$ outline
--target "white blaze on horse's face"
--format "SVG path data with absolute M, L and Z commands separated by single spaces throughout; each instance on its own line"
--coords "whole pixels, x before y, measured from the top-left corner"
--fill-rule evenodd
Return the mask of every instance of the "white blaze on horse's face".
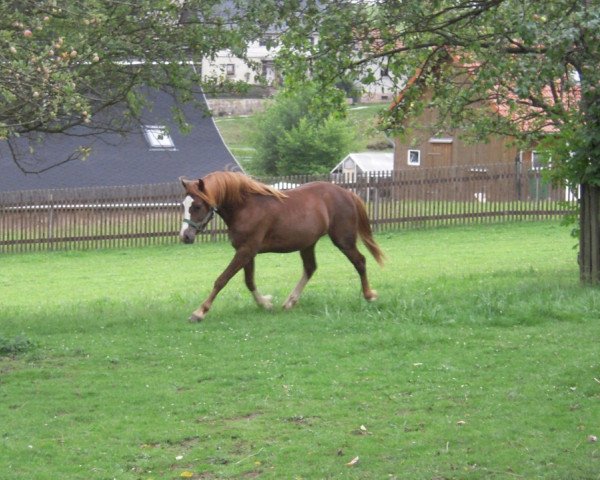
M 182 203 L 184 208 L 184 213 L 183 220 L 179 236 L 182 241 L 186 241 L 186 234 L 185 236 L 186 230 L 190 227 L 186 221 L 191 221 L 191 216 L 190 209 L 193 203 L 193 198 L 189 195 L 185 197 Z

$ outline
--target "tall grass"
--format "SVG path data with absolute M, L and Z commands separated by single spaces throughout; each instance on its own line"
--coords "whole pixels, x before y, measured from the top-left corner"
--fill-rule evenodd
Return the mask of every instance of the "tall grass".
M 600 430 L 599 290 L 579 286 L 573 241 L 565 229 L 549 223 L 435 229 L 386 234 L 377 238 L 389 259 L 384 270 L 369 261 L 369 275 L 381 299 L 370 305 L 360 298 L 358 278 L 347 260 L 325 239 L 317 248 L 318 271 L 294 310 L 265 312 L 256 307 L 238 275 L 217 299 L 204 324 L 189 324 L 184 320 L 209 291 L 213 281 L 232 257 L 232 248 L 223 244 L 4 256 L 0 261 L 0 337 L 25 348 L 0 354 L 0 478 L 25 479 L 84 478 L 88 479 L 345 478 L 374 479 L 491 478 L 600 479 L 600 450 L 593 438 Z M 301 275 L 298 255 L 265 255 L 257 258 L 258 288 L 282 303 Z

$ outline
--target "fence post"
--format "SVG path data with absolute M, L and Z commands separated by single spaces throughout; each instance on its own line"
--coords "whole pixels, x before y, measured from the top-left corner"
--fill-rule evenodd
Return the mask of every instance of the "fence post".
M 515 185 L 517 197 L 517 200 L 520 201 L 522 200 L 522 192 L 521 177 L 522 163 L 519 154 L 515 157 Z
M 375 182 L 375 187 L 373 190 L 373 201 L 372 199 L 373 207 L 373 216 L 372 221 L 374 228 L 375 233 L 380 230 L 379 218 L 380 216 L 379 208 L 380 208 L 379 196 L 379 192 L 380 188 L 379 189 L 380 182 L 378 181 L 380 177 L 375 177 L 376 181 Z M 372 185 L 368 185 L 367 190 L 370 194 L 371 186 Z
M 49 250 L 53 250 L 53 226 L 54 214 L 53 195 L 51 194 L 49 195 L 48 210 L 48 215 L 47 238 L 47 244 Z

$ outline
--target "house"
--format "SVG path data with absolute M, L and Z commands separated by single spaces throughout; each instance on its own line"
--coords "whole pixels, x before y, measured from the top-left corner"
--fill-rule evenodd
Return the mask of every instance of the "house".
M 361 84 L 357 86 L 362 89 L 362 94 L 358 100 L 361 103 L 385 103 L 394 97 L 394 91 L 396 91 L 397 83 L 389 74 L 387 71 L 376 65 L 373 66 L 374 73 L 379 80 L 375 83 Z
M 203 58 L 201 68 L 203 79 L 207 81 L 227 82 L 244 82 L 250 85 L 267 86 L 266 93 L 270 93 L 282 83 L 282 73 L 275 68 L 275 60 L 281 48 L 280 38 L 287 27 L 280 25 L 271 25 L 262 33 L 261 37 L 249 42 L 245 50 L 246 59 L 239 58 L 231 49 L 224 49 L 216 52 L 213 56 Z M 389 102 L 393 97 L 400 80 L 391 77 L 387 65 L 380 61 L 374 61 L 364 64 L 364 74 L 378 81 L 363 83 L 359 79 L 354 86 L 360 94 L 352 100 L 362 103 L 377 102 Z M 243 16 L 245 7 L 241 4 L 229 0 L 225 0 L 213 5 L 213 13 L 222 20 L 224 24 L 235 24 L 238 16 Z M 307 35 L 307 41 L 312 45 L 316 45 L 319 41 L 319 33 L 312 32 Z
M 458 129 L 440 129 L 437 122 L 439 113 L 434 107 L 426 106 L 420 115 L 405 122 L 406 132 L 403 137 L 395 139 L 394 169 L 398 176 L 405 172 L 422 170 L 424 174 L 435 169 L 440 178 L 424 180 L 421 194 L 423 199 L 442 198 L 449 200 L 470 200 L 480 202 L 517 199 L 521 200 L 572 199 L 572 192 L 552 189 L 542 174 L 543 164 L 534 144 L 524 149 L 517 146 L 514 137 L 500 134 L 492 136 L 485 142 L 473 143 L 461 138 L 465 132 Z M 492 98 L 470 105 L 476 115 L 495 115 L 511 119 L 524 129 L 529 129 L 528 116 L 518 117 L 499 100 Z M 542 123 L 536 127 L 540 133 L 551 134 L 556 130 L 556 126 L 549 123 Z M 409 80 L 405 89 L 399 94 L 392 107 L 402 101 L 406 90 L 416 79 L 419 73 Z M 426 87 L 421 93 L 425 99 L 430 98 L 431 93 Z M 530 106 L 528 113 L 536 109 Z
M 436 112 L 428 107 L 420 117 L 411 121 L 410 133 L 408 138 L 395 138 L 395 148 L 394 169 L 398 171 L 417 168 L 426 168 L 460 166 L 467 166 L 480 167 L 491 164 L 503 164 L 519 162 L 527 168 L 540 168 L 536 150 L 531 149 L 525 150 L 518 149 L 514 144 L 514 138 L 506 136 L 493 136 L 485 143 L 471 143 L 461 139 L 461 132 L 456 130 L 440 132 L 434 128 Z
M 248 61 L 239 57 L 231 49 L 223 49 L 216 52 L 210 57 L 202 58 L 201 70 L 203 79 L 207 81 L 213 80 L 219 82 L 227 81 L 234 82 L 244 82 L 251 85 L 266 84 L 270 86 L 277 82 L 277 76 L 274 66 L 274 58 L 278 50 L 276 39 L 281 32 L 281 27 L 270 26 L 261 35 L 246 45 L 245 53 Z M 253 7 L 229 0 L 224 0 L 207 7 L 213 17 L 212 21 L 219 21 L 224 25 L 235 25 L 240 17 L 244 17 L 247 9 Z
M 409 119 L 406 123 L 407 134 L 400 138 L 395 138 L 395 148 L 394 169 L 398 171 L 420 168 L 431 168 L 461 166 L 471 166 L 479 168 L 485 165 L 514 163 L 518 161 L 523 161 L 530 166 L 536 161 L 535 154 L 532 150 L 524 151 L 519 150 L 514 144 L 514 138 L 506 136 L 492 136 L 487 143 L 474 143 L 468 142 L 462 138 L 462 130 L 444 130 L 440 131 L 436 125 L 438 118 L 438 111 L 428 105 L 418 117 Z M 493 113 L 492 106 L 485 104 L 480 104 L 477 108 L 489 108 L 491 114 Z M 402 102 L 404 91 L 399 94 L 394 103 Z M 412 82 L 408 81 L 407 88 L 411 86 Z M 422 94 L 427 98 L 428 92 Z
M 399 179 L 405 171 L 408 174 L 421 170 L 423 175 L 419 194 L 423 200 L 440 199 L 455 201 L 467 201 L 482 202 L 504 200 L 540 200 L 548 197 L 552 191 L 541 174 L 541 164 L 538 159 L 538 153 L 533 148 L 524 150 L 520 149 L 515 145 L 513 137 L 497 135 L 490 137 L 487 142 L 471 143 L 462 138 L 462 131 L 458 130 L 439 131 L 435 128 L 438 113 L 434 108 L 426 107 L 420 116 L 409 121 L 408 135 L 395 139 L 394 168 Z M 489 105 L 482 104 L 473 108 L 489 108 Z M 436 178 L 426 178 L 431 175 Z
M 200 91 L 196 96 L 197 104 L 186 104 L 181 107 L 193 129 L 185 135 L 180 132 L 173 118 L 172 109 L 175 100 L 169 93 L 149 90 L 147 94 L 152 102 L 152 108 L 145 109 L 137 120 L 130 122 L 127 132 L 103 131 L 90 132 L 86 125 L 73 128 L 63 134 L 33 134 L 9 141 L 0 141 L 0 192 L 7 191 L 101 186 L 142 185 L 176 181 L 179 176 L 197 178 L 217 170 L 242 170 L 240 166 L 225 144 L 208 111 L 204 97 Z M 123 115 L 116 106 L 104 115 L 109 120 Z
M 437 126 L 438 112 L 434 107 L 426 106 L 420 115 L 405 122 L 405 128 L 409 134 L 395 140 L 395 169 L 400 171 L 408 169 L 459 166 L 481 166 L 493 164 L 519 164 L 522 169 L 539 170 L 541 166 L 534 144 L 527 149 L 518 149 L 512 136 L 498 134 L 489 138 L 487 142 L 474 143 L 463 140 L 462 130 L 439 130 Z M 516 93 L 505 86 L 499 86 L 489 92 L 487 97 L 469 106 L 474 115 L 486 116 L 507 119 L 523 131 L 536 132 L 546 135 L 557 131 L 557 125 L 543 115 L 535 122 L 536 112 L 541 109 L 533 101 L 528 104 L 517 97 Z M 578 89 L 563 89 L 560 85 L 546 86 L 540 93 L 544 103 L 551 105 L 558 101 L 563 108 L 569 109 L 578 103 Z M 460 56 L 449 54 L 440 61 L 455 70 L 456 88 L 467 88 L 471 77 L 481 65 L 464 63 Z M 390 108 L 395 108 L 408 98 L 408 90 L 413 87 L 419 89 L 421 98 L 426 100 L 432 97 L 432 91 L 424 83 L 421 69 L 418 69 L 397 97 Z M 507 104 L 507 98 L 521 104 L 519 111 L 511 110 Z M 432 72 L 441 65 L 433 65 Z
M 222 50 L 217 52 L 213 58 L 204 58 L 202 61 L 202 75 L 205 80 L 215 79 L 219 81 L 244 82 L 253 85 L 265 83 L 269 86 L 277 85 L 278 79 L 274 66 L 274 58 L 276 54 L 276 49 L 269 46 L 267 41 L 263 39 L 249 43 L 247 50 L 247 61 L 238 57 L 229 50 Z

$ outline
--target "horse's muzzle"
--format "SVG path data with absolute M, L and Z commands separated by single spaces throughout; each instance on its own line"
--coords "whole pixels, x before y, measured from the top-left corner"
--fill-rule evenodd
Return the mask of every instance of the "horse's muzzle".
M 194 228 L 187 228 L 180 233 L 180 239 L 183 243 L 188 244 L 193 244 L 195 240 L 196 232 Z

